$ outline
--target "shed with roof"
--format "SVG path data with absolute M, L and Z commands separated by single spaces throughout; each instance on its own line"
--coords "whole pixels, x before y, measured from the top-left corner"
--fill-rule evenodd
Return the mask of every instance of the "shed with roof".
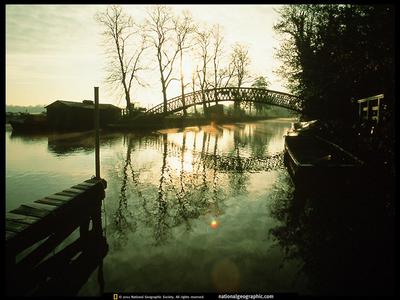
M 59 130 L 92 129 L 94 128 L 94 102 L 90 100 L 84 100 L 81 102 L 66 101 L 62 100 L 58 100 L 46 106 L 48 123 L 50 128 Z M 111 123 L 116 122 L 121 116 L 121 109 L 111 104 L 99 104 L 100 123 L 100 127 L 104 127 Z

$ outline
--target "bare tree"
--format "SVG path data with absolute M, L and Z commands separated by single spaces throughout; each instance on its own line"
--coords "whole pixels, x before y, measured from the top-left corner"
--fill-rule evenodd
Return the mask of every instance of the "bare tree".
M 204 30 L 197 30 L 196 35 L 197 44 L 199 48 L 198 50 L 201 61 L 201 69 L 197 72 L 200 89 L 201 91 L 203 106 L 204 113 L 206 112 L 207 106 L 206 107 L 205 91 L 208 87 L 209 83 L 208 84 L 207 72 L 207 68 L 209 64 L 212 59 L 212 55 L 210 55 L 211 32 L 208 28 Z
M 140 25 L 136 24 L 131 17 L 124 12 L 120 6 L 113 6 L 109 7 L 103 12 L 96 12 L 95 19 L 104 29 L 102 33 L 104 39 L 104 43 L 109 62 L 107 72 L 106 82 L 116 89 L 122 88 L 126 102 L 126 109 L 129 115 L 132 109 L 131 102 L 131 91 L 134 79 L 140 85 L 144 86 L 145 84 L 138 75 L 139 71 L 146 70 L 141 61 L 144 51 L 148 46 L 146 38 Z
M 223 38 L 219 24 L 213 26 L 212 30 L 213 46 L 213 56 L 214 78 L 214 82 L 213 84 L 215 89 L 221 86 L 218 84 L 221 82 L 220 81 L 218 77 L 219 72 L 219 68 L 220 58 L 222 54 L 222 46 Z M 215 91 L 215 96 L 216 104 L 218 104 L 217 94 L 218 94 L 216 90 Z
M 235 76 L 238 89 L 242 86 L 246 79 L 248 79 L 250 72 L 249 73 L 250 60 L 248 52 L 247 46 L 239 43 L 236 43 L 233 48 L 233 51 L 231 55 L 231 62 L 233 66 L 234 72 L 234 76 Z M 240 103 L 240 98 L 234 104 L 235 110 L 237 111 L 239 107 Z
M 223 42 L 224 38 L 223 37 L 221 28 L 219 24 L 213 26 L 212 30 L 213 50 L 213 76 L 214 74 L 213 83 L 213 87 L 216 88 L 227 87 L 234 76 L 235 70 L 232 61 L 228 62 L 226 67 L 221 67 L 221 63 L 224 59 L 223 46 Z
M 233 68 L 233 64 L 230 62 L 226 68 L 222 68 L 218 70 L 217 79 L 217 87 L 221 87 L 226 88 L 229 84 L 232 78 L 234 78 L 234 73 L 235 69 Z
M 175 60 L 180 50 L 179 46 L 177 44 L 173 39 L 173 33 L 176 32 L 173 11 L 168 6 L 157 5 L 149 10 L 148 28 L 151 41 L 152 44 L 156 50 L 161 82 L 163 98 L 163 109 L 165 114 L 167 111 L 167 89 L 172 80 L 178 80 L 178 79 L 171 77 Z
M 196 94 L 196 76 L 197 72 L 193 71 L 192 74 L 192 90 L 194 101 L 195 102 L 196 102 L 196 98 L 195 100 Z M 194 110 L 196 115 L 197 115 L 197 109 L 195 104 L 194 106 Z
M 250 58 L 249 58 L 247 46 L 237 43 L 234 45 L 233 52 L 231 57 L 232 65 L 233 63 L 234 72 L 237 82 L 237 86 L 240 88 L 243 84 L 250 74 L 249 70 L 250 62 Z
M 176 37 L 176 41 L 178 49 L 180 56 L 180 75 L 181 91 L 181 95 L 184 117 L 187 113 L 185 102 L 185 88 L 186 86 L 184 82 L 183 61 L 183 54 L 185 49 L 189 49 L 192 45 L 191 40 L 190 39 L 196 28 L 194 24 L 191 16 L 188 11 L 184 11 L 182 17 L 177 17 L 174 21 L 175 25 Z

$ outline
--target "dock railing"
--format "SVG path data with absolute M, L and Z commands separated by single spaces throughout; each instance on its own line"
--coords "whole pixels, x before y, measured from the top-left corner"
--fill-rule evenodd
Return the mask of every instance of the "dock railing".
M 380 120 L 381 112 L 382 99 L 384 98 L 384 94 L 379 94 L 377 95 L 357 100 L 357 102 L 359 105 L 359 118 L 362 120 L 370 121 L 374 121 L 378 124 Z

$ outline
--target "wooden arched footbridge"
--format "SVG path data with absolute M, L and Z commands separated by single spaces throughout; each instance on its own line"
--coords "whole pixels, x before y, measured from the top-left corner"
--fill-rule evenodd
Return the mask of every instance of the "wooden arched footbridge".
M 201 90 L 186 94 L 182 97 L 181 95 L 171 99 L 166 103 L 161 103 L 147 110 L 146 114 L 151 115 L 168 115 L 196 105 L 200 105 L 218 102 L 231 101 L 238 102 L 236 101 L 245 102 L 260 103 L 282 107 L 291 110 L 299 112 L 303 112 L 303 105 L 304 101 L 296 96 L 281 92 L 261 88 L 241 87 L 228 87 L 224 88 L 207 89 L 202 92 Z

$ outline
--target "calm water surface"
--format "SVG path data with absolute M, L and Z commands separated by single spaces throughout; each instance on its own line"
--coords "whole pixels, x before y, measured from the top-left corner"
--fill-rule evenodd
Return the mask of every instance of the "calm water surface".
M 283 135 L 290 126 L 291 119 L 276 119 L 262 122 L 216 126 L 189 127 L 182 130 L 173 129 L 147 133 L 109 133 L 101 135 L 101 176 L 108 181 L 102 215 L 103 227 L 110 249 L 103 261 L 103 267 L 95 270 L 80 290 L 79 295 L 99 295 L 102 291 L 107 292 L 215 292 L 238 291 L 305 292 L 305 277 L 298 272 L 303 264 L 300 258 L 289 259 L 270 231 L 282 224 L 271 210 L 293 190 L 287 172 L 282 165 Z M 6 211 L 16 208 L 21 204 L 55 193 L 88 179 L 94 174 L 94 158 L 93 137 L 91 133 L 73 133 L 53 135 L 14 135 L 9 129 L 6 133 Z

